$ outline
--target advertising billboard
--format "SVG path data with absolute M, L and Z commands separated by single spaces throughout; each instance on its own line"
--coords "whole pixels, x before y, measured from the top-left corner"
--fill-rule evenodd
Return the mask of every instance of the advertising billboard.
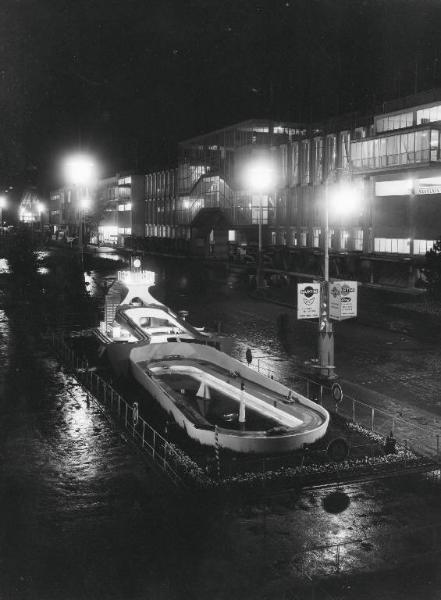
M 329 317 L 336 320 L 342 320 L 358 316 L 357 315 L 357 295 L 358 285 L 356 281 L 334 281 L 329 284 Z
M 297 285 L 297 319 L 318 318 L 320 314 L 320 283 L 303 283 Z

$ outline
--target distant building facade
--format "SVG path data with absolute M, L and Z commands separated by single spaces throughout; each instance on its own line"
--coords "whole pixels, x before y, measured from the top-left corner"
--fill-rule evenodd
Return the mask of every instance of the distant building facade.
M 194 254 L 227 258 L 236 248 L 254 253 L 260 241 L 272 267 L 310 276 L 322 276 L 327 204 L 331 277 L 356 279 L 376 284 L 410 287 L 423 283 L 422 267 L 425 253 L 441 235 L 441 89 L 385 104 L 371 117 L 350 115 L 311 125 L 264 120 L 249 120 L 179 143 L 177 167 L 140 175 L 120 175 L 101 182 L 95 192 L 107 207 L 98 228 L 100 242 L 122 245 L 135 239 L 157 247 L 178 250 L 185 247 Z M 76 215 L 73 190 L 64 188 L 51 193 L 51 223 L 56 227 L 70 226 Z M 250 189 L 243 175 L 249 165 L 266 160 L 275 171 L 275 182 L 271 189 L 260 192 Z

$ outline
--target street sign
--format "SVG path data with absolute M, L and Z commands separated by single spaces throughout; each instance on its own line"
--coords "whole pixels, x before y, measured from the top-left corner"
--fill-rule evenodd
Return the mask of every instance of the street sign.
M 298 291 L 297 298 L 297 319 L 318 318 L 320 314 L 320 283 L 302 283 L 297 286 Z
M 356 281 L 335 281 L 329 284 L 329 317 L 338 321 L 357 316 L 357 295 L 358 285 Z

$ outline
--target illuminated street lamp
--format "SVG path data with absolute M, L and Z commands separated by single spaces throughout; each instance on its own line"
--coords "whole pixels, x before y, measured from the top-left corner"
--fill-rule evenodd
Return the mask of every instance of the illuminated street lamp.
M 274 190 L 276 183 L 276 171 L 274 165 L 269 159 L 256 159 L 248 164 L 244 171 L 243 176 L 244 182 L 246 189 L 254 195 L 258 196 L 259 200 L 258 209 L 258 249 L 257 266 L 256 281 L 257 287 L 262 287 L 262 238 L 263 210 L 263 202 L 267 197 L 269 193 Z
M 329 243 L 330 239 L 329 220 L 330 204 L 329 181 L 329 177 L 325 180 L 324 191 L 324 280 L 321 287 L 318 347 L 320 374 L 328 379 L 332 379 L 336 378 L 334 359 L 334 333 L 332 320 L 329 317 Z M 332 202 L 332 211 L 333 215 L 342 217 L 352 214 L 359 209 L 359 194 L 357 189 L 352 185 L 344 184 L 334 186 L 331 200 Z
M 6 198 L 5 196 L 0 196 L 0 227 L 3 227 L 3 210 L 6 206 L 7 203 Z
M 96 169 L 94 161 L 88 155 L 78 154 L 65 159 L 64 170 L 66 181 L 76 188 L 76 193 L 79 221 L 79 245 L 81 253 L 81 261 L 84 265 L 84 222 L 85 212 L 90 205 L 89 189 L 96 179 Z
M 40 202 L 38 202 L 37 205 L 37 210 L 39 221 L 39 228 L 42 229 L 42 215 L 45 211 L 46 209 L 44 205 Z

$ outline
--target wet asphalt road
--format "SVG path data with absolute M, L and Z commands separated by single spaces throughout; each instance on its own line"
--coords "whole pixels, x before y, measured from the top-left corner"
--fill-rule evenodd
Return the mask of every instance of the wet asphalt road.
M 311 577 L 320 588 L 318 597 L 365 598 L 435 598 L 438 589 L 437 558 L 432 552 L 438 538 L 434 537 L 440 518 L 441 485 L 439 479 L 423 477 L 340 487 L 338 504 L 330 508 L 328 500 L 333 491 L 324 489 L 268 500 L 264 506 L 236 507 L 203 503 L 200 499 L 181 497 L 126 445 L 93 403 L 88 406 L 84 394 L 23 323 L 19 313 L 8 314 L 0 310 L 0 504 L 2 523 L 0 533 L 0 599 L 84 599 L 107 598 L 124 599 L 299 598 L 308 597 L 303 589 Z M 191 302 L 195 318 L 222 319 L 224 329 L 235 333 L 238 354 L 249 345 L 271 356 L 284 356 L 273 317 L 266 304 L 257 309 L 251 300 L 229 293 L 221 297 L 174 287 L 165 294 L 181 303 Z M 401 562 L 412 565 L 425 554 L 419 569 L 400 568 Z M 389 568 L 398 569 L 395 581 Z

